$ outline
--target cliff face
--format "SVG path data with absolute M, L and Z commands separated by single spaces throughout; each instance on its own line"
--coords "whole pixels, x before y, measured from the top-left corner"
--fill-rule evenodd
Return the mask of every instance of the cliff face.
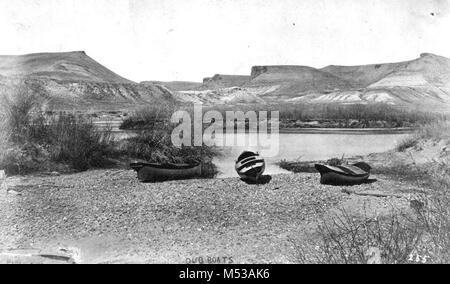
M 65 109 L 89 107 L 94 108 L 114 108 L 118 106 L 133 106 L 139 103 L 153 103 L 159 101 L 175 101 L 170 91 L 155 84 L 137 84 L 116 74 L 92 59 L 83 52 L 69 52 L 65 53 L 45 53 L 16 56 L 0 56 L 0 92 L 13 97 L 17 89 L 24 88 L 39 94 L 41 99 L 50 107 L 56 109 Z
M 304 72 L 309 69 L 313 69 L 313 68 L 305 66 L 287 65 L 272 65 L 268 66 L 253 66 L 251 69 L 251 78 L 252 80 L 263 74 L 268 73 L 272 73 L 291 74 L 300 73 Z
M 328 91 L 332 90 L 350 88 L 351 86 L 347 81 L 343 79 L 326 72 L 321 71 L 311 67 L 303 66 L 256 66 L 252 68 L 251 75 L 252 80 L 245 86 L 253 87 L 273 85 L 279 86 L 278 87 L 274 94 L 286 96 L 296 96 L 303 92 L 310 91 Z
M 19 87 L 36 93 L 52 109 L 101 108 L 135 107 L 141 104 L 162 102 L 166 103 L 189 102 L 201 102 L 209 104 L 232 103 L 341 103 L 385 103 L 409 107 L 450 112 L 450 59 L 429 53 L 422 53 L 419 58 L 405 62 L 351 66 L 330 66 L 320 69 L 304 66 L 256 66 L 252 67 L 250 76 L 240 75 L 224 75 L 220 74 L 204 79 L 203 83 L 187 82 L 144 82 L 139 84 L 123 78 L 92 59 L 83 52 L 69 52 L 65 53 L 42 53 L 17 56 L 0 56 L 0 95 L 15 96 Z
M 433 111 L 439 111 L 450 112 L 450 59 L 429 53 L 422 53 L 419 58 L 413 60 L 395 63 L 388 63 L 353 66 L 341 66 L 331 65 L 321 69 L 304 66 L 287 65 L 259 66 L 252 67 L 250 77 L 241 76 L 242 80 L 237 80 L 231 76 L 219 75 L 205 79 L 202 88 L 213 89 L 218 100 L 229 96 L 229 87 L 240 87 L 233 92 L 250 94 L 254 101 L 270 103 L 331 103 L 354 104 L 383 103 Z M 202 93 L 197 93 L 199 100 L 209 102 L 202 99 L 206 96 Z M 196 92 L 190 92 L 191 99 L 196 96 Z M 226 81 L 226 84 L 219 84 Z
M 229 75 L 217 74 L 210 78 L 204 78 L 203 81 L 203 89 L 215 89 L 220 88 L 239 87 L 245 84 L 251 80 L 250 76 L 242 75 Z
M 450 112 L 450 60 L 444 57 L 427 53 L 423 53 L 419 58 L 409 61 L 396 63 L 376 64 L 356 66 L 329 66 L 320 70 L 326 72 L 349 82 L 352 88 L 344 88 L 328 93 L 314 92 L 295 98 L 295 102 L 334 103 L 379 103 L 379 102 L 429 111 Z

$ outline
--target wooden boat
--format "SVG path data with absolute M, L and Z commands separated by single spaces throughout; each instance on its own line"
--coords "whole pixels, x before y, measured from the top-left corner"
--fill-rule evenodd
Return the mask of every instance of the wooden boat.
M 316 170 L 320 172 L 321 176 L 321 183 L 331 185 L 345 185 L 360 184 L 366 182 L 370 175 L 371 168 L 367 163 L 361 162 L 353 165 L 342 165 L 334 166 L 322 164 L 316 164 L 315 166 Z
M 201 177 L 202 168 L 200 163 L 194 164 L 173 164 L 169 163 L 165 164 L 151 163 L 138 162 L 130 163 L 130 167 L 137 172 L 138 179 L 141 181 L 146 182 L 173 180 L 188 179 L 197 177 Z
M 238 174 L 243 180 L 257 182 L 265 170 L 265 163 L 264 159 L 260 158 L 259 154 L 249 151 L 245 151 L 239 156 L 237 162 L 236 160 L 235 168 Z

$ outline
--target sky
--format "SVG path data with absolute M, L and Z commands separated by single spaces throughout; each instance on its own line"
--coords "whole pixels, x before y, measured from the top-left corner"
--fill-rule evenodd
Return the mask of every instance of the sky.
M 417 58 L 420 53 L 428 52 L 450 57 L 450 0 L 94 0 L 0 0 L 0 55 L 10 55 L 43 52 L 84 51 L 91 57 L 120 75 L 137 82 L 148 80 L 175 81 L 198 81 L 215 74 L 249 74 L 253 65 L 304 65 L 320 68 L 329 65 L 352 65 L 401 61 Z

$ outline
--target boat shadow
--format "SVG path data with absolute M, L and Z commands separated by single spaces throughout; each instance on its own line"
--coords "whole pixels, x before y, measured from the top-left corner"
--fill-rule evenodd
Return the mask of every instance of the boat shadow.
M 263 175 L 257 180 L 259 181 L 253 181 L 242 179 L 241 180 L 246 183 L 250 185 L 264 185 L 270 183 L 272 179 L 272 176 L 268 175 Z
M 341 182 L 325 183 L 321 183 L 325 185 L 338 186 L 354 186 L 366 184 L 372 184 L 377 182 L 379 180 L 375 179 L 367 179 L 367 180 L 359 182 Z
M 365 181 L 361 184 L 372 184 L 378 181 L 377 179 L 369 179 Z

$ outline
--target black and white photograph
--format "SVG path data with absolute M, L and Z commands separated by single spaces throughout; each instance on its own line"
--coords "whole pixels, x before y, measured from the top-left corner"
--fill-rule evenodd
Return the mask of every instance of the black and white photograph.
M 272 264 L 450 264 L 450 0 L 14 0 L 0 0 L 0 264 L 170 264 L 189 267 L 177 270 L 174 279 L 198 279 L 210 282 L 220 279 L 276 279 Z M 195 270 L 205 265 L 216 269 Z

